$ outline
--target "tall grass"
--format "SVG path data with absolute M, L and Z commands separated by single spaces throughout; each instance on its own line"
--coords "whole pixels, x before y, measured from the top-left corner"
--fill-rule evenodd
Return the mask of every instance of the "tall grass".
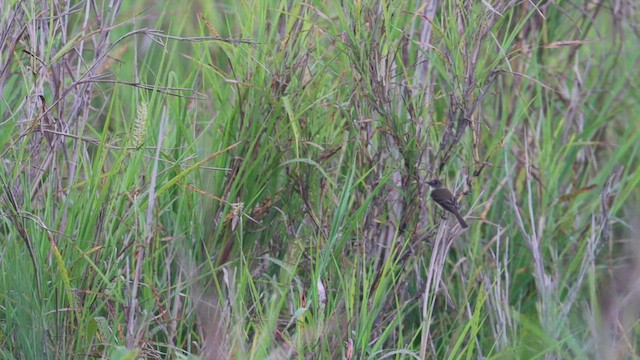
M 638 272 L 638 158 L 638 92 L 637 9 L 631 2 L 591 2 L 341 1 L 97 2 L 0 1 L 0 148 L 2 152 L 0 205 L 0 353 L 5 359 L 92 358 L 186 358 L 225 359 L 344 358 L 531 359 L 624 358 L 637 356 Z M 464 231 L 430 201 L 426 179 L 441 177 L 457 197 L 470 228 Z

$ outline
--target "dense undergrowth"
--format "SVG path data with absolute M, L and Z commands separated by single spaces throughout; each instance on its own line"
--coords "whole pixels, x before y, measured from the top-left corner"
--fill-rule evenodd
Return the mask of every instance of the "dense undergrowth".
M 481 359 L 564 359 L 637 357 L 640 262 L 638 207 L 638 57 L 638 6 L 632 1 L 320 1 L 104 2 L 0 1 L 0 206 L 0 353 L 6 359 L 152 358 L 261 359 Z M 430 201 L 426 180 L 439 177 L 455 192 L 470 228 L 464 231 Z

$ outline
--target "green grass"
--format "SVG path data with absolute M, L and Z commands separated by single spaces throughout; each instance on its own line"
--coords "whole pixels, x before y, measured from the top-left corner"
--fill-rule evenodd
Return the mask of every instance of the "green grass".
M 638 97 L 637 8 L 626 2 L 614 13 L 611 4 L 594 2 L 463 2 L 369 1 L 296 2 L 269 1 L 74 3 L 0 1 L 0 187 L 0 357 L 10 359 L 199 359 L 478 359 L 572 359 L 637 357 L 640 340 L 637 326 L 640 297 L 635 280 L 639 275 L 638 220 Z M 426 180 L 439 176 L 456 193 L 470 228 L 463 232 L 430 201 Z

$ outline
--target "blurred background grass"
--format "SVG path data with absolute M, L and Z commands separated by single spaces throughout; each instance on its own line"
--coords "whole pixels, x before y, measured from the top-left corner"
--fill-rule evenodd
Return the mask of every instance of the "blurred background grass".
M 325 359 L 437 358 L 532 359 L 630 358 L 638 356 L 637 320 L 640 310 L 638 230 L 638 112 L 638 6 L 633 1 L 529 2 L 503 1 L 330 1 L 54 2 L 0 1 L 0 147 L 2 151 L 0 212 L 0 351 L 6 359 L 86 358 Z M 429 201 L 427 179 L 439 177 L 455 192 L 470 228 L 464 232 Z

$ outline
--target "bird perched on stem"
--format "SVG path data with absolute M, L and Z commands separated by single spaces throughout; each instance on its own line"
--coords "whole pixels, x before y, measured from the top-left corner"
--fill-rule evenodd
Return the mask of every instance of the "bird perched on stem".
M 456 200 L 451 191 L 438 179 L 434 179 L 427 182 L 431 189 L 431 193 L 430 195 L 432 200 L 445 210 L 451 213 L 456 217 L 462 228 L 468 228 L 468 225 L 460 214 L 457 205 Z

